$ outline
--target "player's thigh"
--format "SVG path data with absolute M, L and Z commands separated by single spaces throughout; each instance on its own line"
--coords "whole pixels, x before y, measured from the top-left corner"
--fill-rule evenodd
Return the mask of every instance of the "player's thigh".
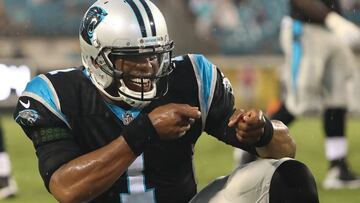
M 248 164 L 242 165 L 235 169 L 230 175 L 216 180 L 210 184 L 197 194 L 190 203 L 203 203 L 207 202 L 214 203 L 240 202 L 245 203 L 267 203 L 269 200 L 269 192 L 271 180 L 274 173 L 277 168 L 284 162 L 293 159 L 285 158 L 279 160 L 269 159 L 259 159 Z
M 355 65 L 354 55 L 349 47 L 345 46 L 341 44 L 334 44 L 334 50 L 327 64 L 323 80 L 324 86 L 324 101 L 326 106 L 345 107 L 348 103 L 348 99 L 350 99 L 347 94 L 349 93 L 348 87 L 349 83 L 356 83 L 359 79 L 359 69 Z

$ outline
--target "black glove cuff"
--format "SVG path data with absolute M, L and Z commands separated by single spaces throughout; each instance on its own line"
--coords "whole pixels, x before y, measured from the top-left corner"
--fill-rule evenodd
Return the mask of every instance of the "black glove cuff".
M 265 120 L 264 132 L 263 133 L 259 140 L 255 144 L 256 147 L 262 147 L 268 144 L 271 140 L 273 136 L 273 133 L 274 129 L 272 123 L 268 118 L 264 116 Z
M 147 114 L 139 114 L 136 119 L 133 120 L 130 124 L 125 127 L 122 133 L 122 135 L 131 149 L 134 153 L 135 155 L 139 156 L 144 150 L 146 146 L 151 140 L 159 138 L 158 137 L 157 133 L 152 123 Z

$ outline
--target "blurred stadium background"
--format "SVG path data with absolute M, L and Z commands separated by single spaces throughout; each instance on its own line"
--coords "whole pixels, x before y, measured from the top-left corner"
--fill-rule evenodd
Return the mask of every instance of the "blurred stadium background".
M 257 107 L 265 110 L 275 104 L 280 95 L 280 86 L 277 74 L 282 64 L 282 57 L 278 43 L 278 34 L 281 18 L 288 13 L 287 0 L 153 0 L 163 12 L 167 20 L 170 36 L 175 40 L 175 54 L 198 53 L 203 53 L 222 69 L 232 82 L 238 106 L 244 108 Z M 95 0 L 0 0 L 0 112 L 5 130 L 6 143 L 12 161 L 15 179 L 18 183 L 20 192 L 17 198 L 0 202 L 25 203 L 46 203 L 55 202 L 47 192 L 43 186 L 38 173 L 36 159 L 32 145 L 12 119 L 11 114 L 15 101 L 29 79 L 35 75 L 52 70 L 77 66 L 81 65 L 78 38 L 78 29 L 81 18 L 86 9 Z M 327 166 L 323 151 L 323 135 L 320 119 L 311 116 L 302 118 L 289 128 L 297 141 L 298 151 L 297 158 L 307 164 L 316 176 L 321 202 L 328 203 L 360 203 L 360 190 L 323 191 L 320 184 L 324 177 Z M 200 189 L 216 177 L 229 173 L 234 167 L 231 148 L 220 143 L 208 136 L 202 136 L 196 148 L 196 155 L 195 160 Z M 360 120 L 355 111 L 349 118 L 350 122 L 347 127 L 347 132 L 350 141 L 349 156 L 350 162 L 356 172 L 360 173 L 360 153 L 359 149 L 360 141 Z M 342 0 L 346 18 L 358 23 L 360 22 L 360 0 Z

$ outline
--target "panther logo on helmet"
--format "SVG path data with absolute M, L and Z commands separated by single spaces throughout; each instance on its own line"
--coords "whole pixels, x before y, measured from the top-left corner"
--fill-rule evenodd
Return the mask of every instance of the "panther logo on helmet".
M 95 7 L 90 8 L 88 12 L 86 13 L 85 17 L 82 22 L 80 28 L 80 32 L 83 39 L 90 45 L 92 45 L 92 41 L 93 35 L 95 29 L 104 18 L 108 15 L 106 11 L 103 9 L 99 7 L 95 6 Z

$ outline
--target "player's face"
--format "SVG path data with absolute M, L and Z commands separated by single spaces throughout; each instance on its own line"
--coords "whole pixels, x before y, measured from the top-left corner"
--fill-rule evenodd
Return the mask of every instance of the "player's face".
M 159 65 L 160 63 L 158 55 L 148 55 L 146 56 L 126 56 L 118 57 L 115 61 L 115 68 L 123 73 L 123 80 L 126 86 L 130 89 L 134 91 L 140 92 L 142 91 L 147 92 L 152 89 L 152 85 L 154 81 L 154 78 L 159 69 Z

